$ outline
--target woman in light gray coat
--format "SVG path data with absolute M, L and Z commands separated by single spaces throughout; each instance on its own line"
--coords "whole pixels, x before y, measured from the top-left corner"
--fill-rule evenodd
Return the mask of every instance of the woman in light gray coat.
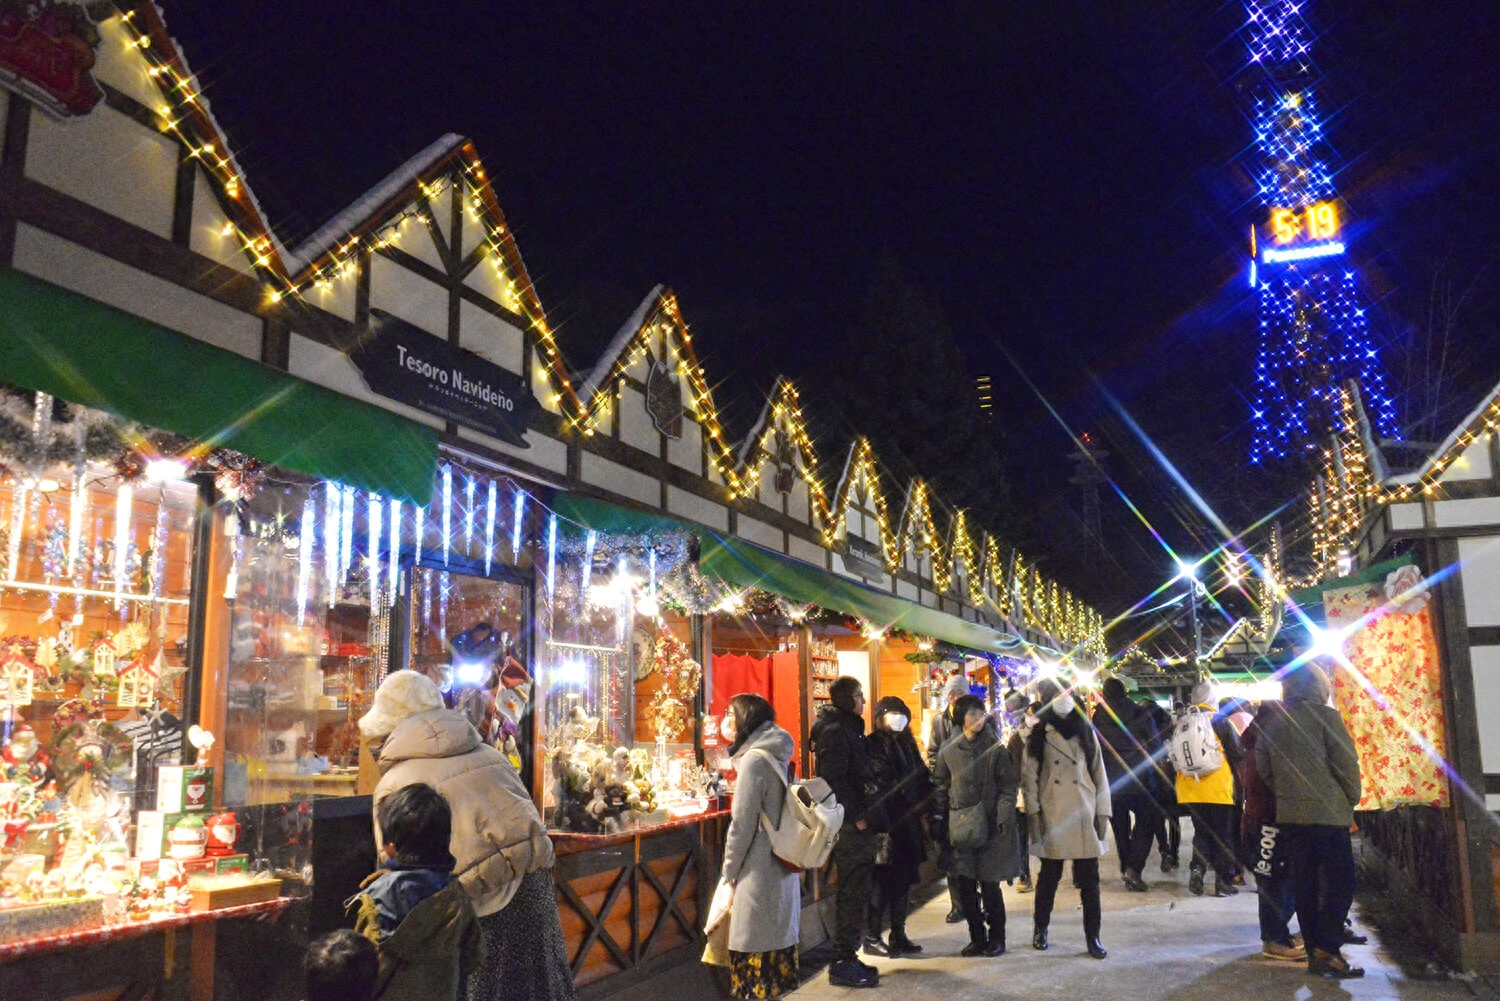
M 1072 859 L 1074 881 L 1080 890 L 1088 955 L 1103 960 L 1107 954 L 1099 939 L 1102 917 L 1099 881 L 1100 859 L 1105 852 L 1112 809 L 1109 785 L 1097 736 L 1069 690 L 1050 677 L 1038 683 L 1038 696 L 1045 706 L 1026 742 L 1022 771 L 1022 787 L 1028 814 L 1031 851 L 1041 859 L 1034 908 L 1033 948 L 1048 949 L 1048 926 L 1065 859 Z
M 735 888 L 729 918 L 728 946 L 732 997 L 754 999 L 778 997 L 797 989 L 801 899 L 800 873 L 786 868 L 777 858 L 759 821 L 763 814 L 773 825 L 779 823 L 785 798 L 785 778 L 794 747 L 790 733 L 776 725 L 771 703 L 759 695 L 744 693 L 732 698 L 726 719 L 735 732 L 729 749 L 738 775 L 724 851 L 722 877 Z
M 1018 780 L 1010 757 L 979 697 L 965 694 L 954 702 L 963 729 L 941 748 L 934 764 L 934 803 L 936 824 L 948 840 L 942 866 L 957 889 L 970 932 L 970 943 L 962 949 L 961 956 L 999 956 L 1005 952 L 1005 909 L 999 881 L 1013 879 L 1020 871 L 1021 857 L 1016 822 L 1016 799 Z M 978 806 L 984 811 L 985 840 L 977 844 L 953 845 L 954 830 L 948 819 L 957 813 Z

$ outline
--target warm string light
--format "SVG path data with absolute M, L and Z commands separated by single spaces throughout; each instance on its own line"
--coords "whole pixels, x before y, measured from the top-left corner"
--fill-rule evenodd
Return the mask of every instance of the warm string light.
M 413 220 L 422 221 L 424 209 L 412 207 L 366 231 L 354 232 L 328 249 L 295 280 L 287 275 L 253 204 L 248 203 L 238 168 L 200 103 L 197 82 L 180 67 L 180 58 L 170 45 L 152 47 L 151 34 L 160 24 L 138 26 L 133 12 L 122 17 L 151 78 L 167 102 L 159 109 L 162 131 L 175 135 L 220 184 L 231 203 L 242 207 L 241 218 L 257 223 L 257 230 L 248 232 L 232 219 L 222 227 L 223 236 L 236 239 L 253 262 L 273 279 L 272 301 L 326 291 L 357 274 L 359 254 L 395 246 Z M 549 401 L 561 408 L 571 427 L 588 437 L 608 412 L 618 379 L 605 379 L 586 406 L 579 400 L 550 327 L 524 271 L 481 164 L 466 146 L 450 175 L 416 180 L 416 190 L 430 202 L 451 191 L 469 219 L 484 228 L 492 265 L 503 282 L 503 304 L 525 318 L 535 336 L 539 362 L 536 373 L 550 385 Z M 693 414 L 703 427 L 715 466 L 732 499 L 753 496 L 759 489 L 770 434 L 760 438 L 760 447 L 742 464 L 736 460 L 674 294 L 663 295 L 657 314 L 615 365 L 621 371 L 642 358 L 649 338 L 675 331 L 683 347 L 664 352 L 687 385 Z M 831 503 L 817 473 L 816 462 L 794 386 L 785 381 L 772 412 L 772 425 L 801 452 L 799 471 L 827 540 L 834 543 L 845 533 L 848 485 L 862 480 L 875 498 L 881 545 L 888 568 L 895 572 L 902 565 L 902 549 L 886 509 L 868 443 L 847 474 L 844 496 Z M 984 585 L 968 530 L 956 532 L 949 552 L 942 544 L 928 506 L 919 513 L 921 543 L 931 561 L 935 585 L 945 592 L 952 584 L 954 567 L 961 568 L 968 596 L 976 603 L 983 599 Z M 336 546 L 329 591 L 330 601 L 352 558 L 352 543 Z M 325 532 L 352 530 L 353 498 L 351 490 L 334 517 L 325 517 Z M 446 564 L 452 551 L 451 514 L 445 502 L 442 546 Z M 517 493 L 512 551 L 518 555 L 524 494 Z M 465 512 L 465 544 L 472 545 L 473 498 Z M 1011 590 L 997 585 L 998 605 L 1011 606 Z M 416 509 L 417 550 L 420 557 L 423 511 Z

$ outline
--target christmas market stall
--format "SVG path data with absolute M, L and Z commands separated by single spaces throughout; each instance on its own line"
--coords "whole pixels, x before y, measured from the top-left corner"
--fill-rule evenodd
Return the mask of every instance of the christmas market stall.
M 595 997 L 701 954 L 702 916 L 718 870 L 730 769 L 718 723 L 737 690 L 766 693 L 798 740 L 800 771 L 811 772 L 807 730 L 838 674 L 861 676 L 871 704 L 885 692 L 915 698 L 928 665 L 886 655 L 884 644 L 949 643 L 941 649 L 1004 657 L 1022 642 L 1103 658 L 1103 618 L 914 481 L 893 521 L 872 446 L 856 438 L 840 472 L 820 468 L 791 382 L 779 381 L 748 437 L 732 445 L 674 294 L 652 289 L 590 372 L 569 369 L 475 147 L 460 135 L 441 136 L 295 247 L 278 236 L 155 4 L 28 6 L 21 43 L 0 47 L 0 473 L 0 998 L 209 997 L 229 982 L 246 1001 L 302 997 L 298 959 L 312 937 L 350 923 L 342 905 L 378 862 L 370 816 L 376 769 L 356 724 L 389 671 L 423 671 L 525 778 L 557 846 L 557 903 L 577 984 Z M 71 72 L 49 74 L 47 45 L 62 32 Z M 826 903 L 821 874 L 808 874 L 806 903 Z M 808 912 L 805 946 L 821 937 L 824 922 Z

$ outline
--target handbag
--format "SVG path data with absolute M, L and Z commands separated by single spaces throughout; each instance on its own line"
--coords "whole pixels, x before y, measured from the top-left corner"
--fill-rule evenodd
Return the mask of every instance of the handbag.
M 981 847 L 988 840 L 989 830 L 987 804 L 983 800 L 971 806 L 961 809 L 949 809 L 949 842 L 952 847 L 962 849 Z
M 980 798 L 974 805 L 960 809 L 949 809 L 949 843 L 953 848 L 962 849 L 982 847 L 990 837 L 992 826 L 989 810 L 997 795 L 994 789 L 994 763 L 990 756 L 1001 746 L 998 742 L 984 753 L 978 764 L 984 769 Z

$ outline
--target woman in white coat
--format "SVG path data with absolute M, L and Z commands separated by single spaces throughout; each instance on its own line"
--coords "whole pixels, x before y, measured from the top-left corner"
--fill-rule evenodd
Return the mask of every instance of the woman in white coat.
M 728 946 L 730 958 L 731 997 L 743 999 L 776 998 L 797 989 L 801 896 L 799 872 L 788 870 L 776 857 L 759 820 L 763 813 L 773 825 L 779 823 L 785 797 L 785 780 L 794 745 L 790 733 L 776 725 L 773 706 L 760 695 L 744 693 L 733 697 L 725 720 L 734 731 L 730 748 L 738 776 L 724 851 L 722 878 L 734 887 L 729 919 Z
M 1053 678 L 1038 682 L 1038 698 L 1045 705 L 1026 741 L 1022 772 L 1022 784 L 1029 822 L 1031 851 L 1041 859 L 1034 906 L 1033 948 L 1048 949 L 1048 925 L 1065 860 L 1073 860 L 1073 880 L 1080 890 L 1088 955 L 1101 960 L 1108 955 L 1099 938 L 1101 928 L 1100 861 L 1106 847 L 1112 810 L 1109 785 L 1096 733 L 1070 693 Z

